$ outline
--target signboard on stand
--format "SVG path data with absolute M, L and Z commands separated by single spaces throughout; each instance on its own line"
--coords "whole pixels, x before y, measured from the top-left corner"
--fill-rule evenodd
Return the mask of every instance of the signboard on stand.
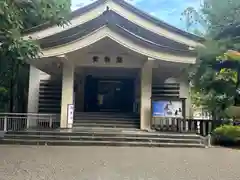
M 68 128 L 72 128 L 74 117 L 74 105 L 72 104 L 68 104 L 67 109 L 67 118 Z
M 160 101 L 153 101 L 152 104 L 152 116 L 154 117 L 158 117 L 175 118 L 183 118 L 183 106 L 182 101 L 162 100 L 158 100 Z

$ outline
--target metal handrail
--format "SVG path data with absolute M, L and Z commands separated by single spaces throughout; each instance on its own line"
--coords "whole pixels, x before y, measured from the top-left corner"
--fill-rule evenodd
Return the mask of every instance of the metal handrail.
M 207 136 L 212 133 L 212 131 L 217 127 L 226 124 L 232 124 L 233 122 L 229 120 L 215 120 L 203 119 L 199 119 L 171 118 L 153 118 L 152 124 L 152 128 L 157 130 L 160 131 L 180 132 L 182 132 L 186 133 L 186 132 L 199 134 L 199 135 L 203 136 Z
M 26 130 L 31 128 L 38 129 L 44 129 L 55 128 L 59 126 L 60 124 L 60 114 L 50 114 L 32 113 L 0 113 L 0 131 L 17 131 Z
M 51 114 L 39 113 L 0 113 L 0 115 L 17 115 L 22 116 L 20 115 L 33 116 L 47 116 L 54 115 L 58 115 L 60 114 L 49 113 Z

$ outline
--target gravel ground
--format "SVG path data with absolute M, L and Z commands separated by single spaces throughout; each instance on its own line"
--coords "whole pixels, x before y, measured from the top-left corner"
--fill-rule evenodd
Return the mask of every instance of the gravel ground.
M 37 180 L 41 179 L 48 180 L 240 180 L 240 150 L 216 148 L 207 149 L 177 148 L 162 148 L 108 147 L 55 147 L 41 146 L 37 147 L 31 146 L 0 146 L 0 180 Z

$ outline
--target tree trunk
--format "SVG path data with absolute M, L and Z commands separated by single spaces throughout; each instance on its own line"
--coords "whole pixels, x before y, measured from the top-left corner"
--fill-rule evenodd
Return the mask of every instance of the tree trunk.
M 239 95 L 238 89 L 240 85 L 240 65 L 237 66 L 239 66 L 237 70 L 237 77 L 236 90 L 235 98 L 234 102 L 235 100 L 234 105 L 237 106 L 239 102 L 238 103 Z
M 9 89 L 10 93 L 9 92 L 10 97 L 9 108 L 10 113 L 14 113 L 16 109 L 16 104 L 17 98 L 16 93 L 18 93 L 17 84 L 18 84 L 17 80 L 19 68 L 19 64 L 16 60 L 12 59 L 11 60 L 11 72 L 10 85 Z

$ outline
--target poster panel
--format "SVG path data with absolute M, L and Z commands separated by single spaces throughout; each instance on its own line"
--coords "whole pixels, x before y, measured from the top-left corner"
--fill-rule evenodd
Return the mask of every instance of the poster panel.
M 183 108 L 182 101 L 162 100 L 158 100 L 160 101 L 153 101 L 152 104 L 152 116 L 155 117 L 161 117 L 178 118 L 182 118 L 183 116 Z

